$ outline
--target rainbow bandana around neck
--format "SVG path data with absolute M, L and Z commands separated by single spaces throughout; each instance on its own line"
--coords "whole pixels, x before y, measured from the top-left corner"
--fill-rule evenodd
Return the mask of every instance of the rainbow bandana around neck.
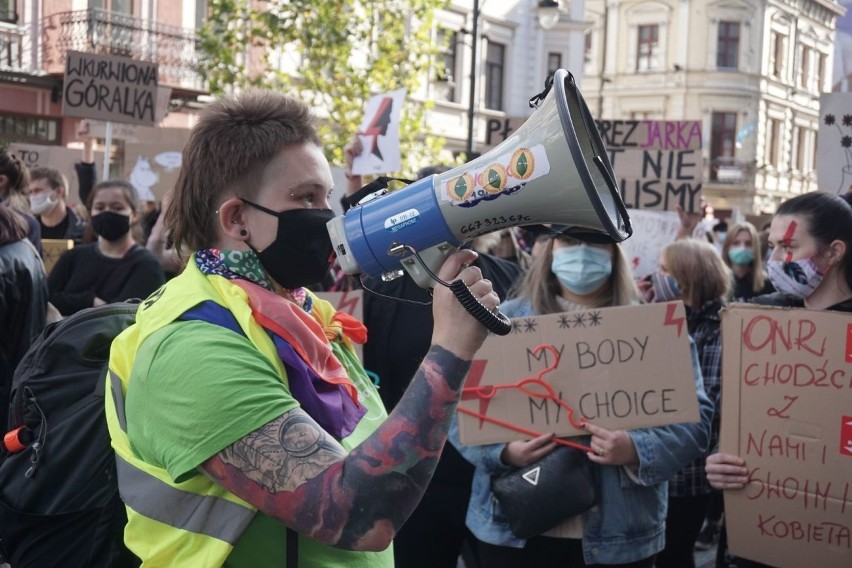
M 351 346 L 350 341 L 363 344 L 366 340 L 366 327 L 348 314 L 335 311 L 328 302 L 316 301 L 303 289 L 288 291 L 295 301 L 285 299 L 263 286 L 264 282 L 257 283 L 249 281 L 238 272 L 240 266 L 226 265 L 222 260 L 230 251 L 209 250 L 196 252 L 196 266 L 211 282 L 215 280 L 222 284 L 237 286 L 245 292 L 254 321 L 264 329 L 272 341 L 287 375 L 290 392 L 303 408 L 320 426 L 337 439 L 342 439 L 353 431 L 367 409 L 359 403 L 356 388 L 331 346 L 330 341 L 341 341 L 345 350 Z M 230 311 L 215 302 L 207 300 L 184 313 L 180 319 L 209 321 L 242 334 L 241 328 Z M 220 281 L 217 276 L 225 278 L 227 283 Z

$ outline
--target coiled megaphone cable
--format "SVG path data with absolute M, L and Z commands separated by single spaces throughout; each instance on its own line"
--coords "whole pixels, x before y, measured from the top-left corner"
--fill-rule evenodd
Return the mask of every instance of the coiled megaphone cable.
M 410 252 L 433 281 L 450 289 L 453 294 L 465 309 L 471 315 L 491 332 L 503 336 L 508 335 L 512 329 L 512 325 L 509 319 L 497 309 L 492 311 L 485 307 L 478 299 L 474 297 L 467 285 L 460 279 L 455 280 L 451 283 L 447 283 L 437 276 L 426 264 L 415 249 L 409 245 L 398 243 L 396 248 L 402 248 Z

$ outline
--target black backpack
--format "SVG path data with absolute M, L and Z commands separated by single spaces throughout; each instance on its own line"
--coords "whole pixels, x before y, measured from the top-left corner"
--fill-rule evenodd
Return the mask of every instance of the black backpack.
M 11 390 L 9 416 L 0 464 L 0 546 L 13 568 L 44 567 L 139 567 L 140 561 L 123 545 L 123 531 L 127 521 L 125 508 L 119 497 L 114 453 L 111 447 L 104 411 L 105 381 L 111 341 L 134 322 L 138 303 L 117 303 L 86 309 L 47 327 L 35 341 L 15 370 Z

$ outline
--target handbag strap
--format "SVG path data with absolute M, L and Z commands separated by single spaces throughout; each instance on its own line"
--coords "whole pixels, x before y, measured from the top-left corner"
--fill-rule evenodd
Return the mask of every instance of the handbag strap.
M 298 568 L 298 533 L 287 526 L 286 533 L 286 568 Z

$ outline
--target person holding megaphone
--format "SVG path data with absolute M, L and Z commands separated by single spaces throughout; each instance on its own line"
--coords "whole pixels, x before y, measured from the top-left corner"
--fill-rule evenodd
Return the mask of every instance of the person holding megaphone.
M 712 406 L 704 391 L 695 349 L 692 345 L 692 364 L 701 420 L 694 424 L 680 424 L 627 431 L 612 431 L 587 423 L 586 428 L 590 436 L 582 442 L 594 450 L 584 455 L 592 462 L 592 477 L 598 489 L 598 503 L 580 514 L 565 519 L 542 534 L 523 538 L 514 533 L 510 521 L 493 492 L 493 479 L 515 468 L 522 468 L 541 460 L 558 448 L 551 433 L 529 440 L 478 446 L 465 446 L 459 442 L 457 421 L 453 423 L 450 440 L 476 468 L 466 524 L 476 537 L 481 566 L 492 568 L 525 566 L 571 568 L 606 565 L 652 568 L 656 554 L 664 548 L 667 481 L 681 468 L 703 454 L 709 442 Z M 540 228 L 545 234 L 541 250 L 513 298 L 502 304 L 501 311 L 511 318 L 641 303 L 640 296 L 622 248 L 604 234 L 567 235 L 567 227 L 552 226 Z
M 304 288 L 324 278 L 333 251 L 325 223 L 333 216 L 328 201 L 332 188 L 331 170 L 322 152 L 313 114 L 302 101 L 276 92 L 259 91 L 218 99 L 203 110 L 183 152 L 183 166 L 164 220 L 178 250 L 194 251 L 182 272 L 141 303 L 136 322 L 112 344 L 106 400 L 108 426 L 119 464 L 119 485 L 129 514 L 124 541 L 148 565 L 211 566 L 392 567 L 391 541 L 423 495 L 437 463 L 471 360 L 488 333 L 442 285 L 434 289 L 432 344 L 409 387 L 389 417 L 355 353 L 352 342 L 365 342 L 365 327 Z M 496 310 L 500 299 L 473 263 L 477 253 L 461 251 L 449 255 L 437 273 L 444 282 L 460 280 L 484 309 Z

